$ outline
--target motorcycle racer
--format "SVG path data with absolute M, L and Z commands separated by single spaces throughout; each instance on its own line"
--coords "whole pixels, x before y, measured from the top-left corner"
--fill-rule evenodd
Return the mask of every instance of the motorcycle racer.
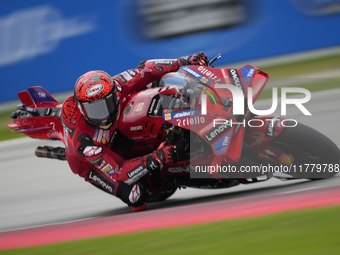
M 144 60 L 134 69 L 127 70 L 113 77 L 102 71 L 90 71 L 81 76 L 76 82 L 73 96 L 68 97 L 63 104 L 61 112 L 64 129 L 64 136 L 66 148 L 66 157 L 73 172 L 99 188 L 119 198 L 135 211 L 144 210 L 148 199 L 148 194 L 142 182 L 137 181 L 149 172 L 158 171 L 165 165 L 172 164 L 174 160 L 175 146 L 167 146 L 163 144 L 155 151 L 143 156 L 130 159 L 125 159 L 114 152 L 114 148 L 123 147 L 124 143 L 119 143 L 119 137 L 123 136 L 119 131 L 118 124 L 128 98 L 136 91 L 146 88 L 147 85 L 160 79 L 164 74 L 177 71 L 183 65 L 208 65 L 208 58 L 204 53 L 199 52 L 192 55 L 181 57 L 177 59 L 164 59 Z M 137 111 L 144 105 L 137 105 L 135 110 Z

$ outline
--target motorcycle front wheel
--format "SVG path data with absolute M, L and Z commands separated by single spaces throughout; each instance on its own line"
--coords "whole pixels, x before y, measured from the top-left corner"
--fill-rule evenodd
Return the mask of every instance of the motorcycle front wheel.
M 271 147 L 285 154 L 293 156 L 294 160 L 293 166 L 290 171 L 291 175 L 295 178 L 318 179 L 325 178 L 329 178 L 339 173 L 340 159 L 340 151 L 336 144 L 327 137 L 319 132 L 303 124 L 298 123 L 296 127 L 286 127 L 279 136 L 274 139 L 270 144 Z M 294 122 L 287 121 L 287 126 L 293 126 Z

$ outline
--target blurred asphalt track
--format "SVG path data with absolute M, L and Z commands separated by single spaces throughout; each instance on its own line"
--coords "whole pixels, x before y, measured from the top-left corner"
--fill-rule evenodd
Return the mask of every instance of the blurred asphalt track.
M 340 185 L 333 186 L 317 186 L 290 191 L 277 192 L 266 194 L 244 197 L 233 199 L 223 199 L 211 202 L 196 203 L 191 205 L 181 206 L 175 206 L 171 208 L 148 210 L 136 213 L 109 216 L 90 219 L 85 220 L 17 230 L 0 232 L 0 250 L 18 248 L 55 243 L 87 238 L 99 237 L 151 230 L 161 228 L 171 228 L 190 225 L 206 223 L 215 221 L 236 219 L 260 216 L 291 210 L 301 210 L 322 207 L 335 206 L 340 204 Z
M 35 158 L 34 151 L 38 145 L 50 145 L 59 146 L 59 142 L 35 140 L 28 138 L 22 138 L 0 143 L 0 169 L 1 173 L 0 184 L 1 189 L 0 196 L 0 231 L 44 225 L 53 224 L 70 221 L 77 221 L 89 218 L 98 218 L 106 216 L 119 215 L 123 217 L 129 217 L 131 210 L 118 199 L 107 194 L 95 188 L 71 172 L 66 161 L 61 161 L 50 159 Z M 187 205 L 216 201 L 225 201 L 237 198 L 248 198 L 256 195 L 269 194 L 280 192 L 298 192 L 302 190 L 339 185 L 339 173 L 336 177 L 317 181 L 298 180 L 288 181 L 281 181 L 274 179 L 261 183 L 246 185 L 241 185 L 229 189 L 215 190 L 207 190 L 187 189 L 178 191 L 166 201 L 147 205 L 149 210 L 153 210 L 156 214 L 158 209 L 171 208 Z M 314 116 L 302 116 L 301 112 L 296 109 L 288 107 L 289 118 L 293 118 L 321 132 L 328 137 L 340 147 L 340 137 L 338 128 L 340 124 L 339 114 L 340 106 L 339 101 L 340 89 L 312 93 L 312 100 L 304 105 Z M 258 104 L 264 106 L 271 102 L 263 100 Z M 132 217 L 139 217 L 137 213 Z

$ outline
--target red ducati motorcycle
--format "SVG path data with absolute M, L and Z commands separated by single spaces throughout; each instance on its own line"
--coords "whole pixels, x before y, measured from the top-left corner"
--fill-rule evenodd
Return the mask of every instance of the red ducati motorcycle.
M 122 144 L 126 144 L 125 148 L 111 148 L 125 158 L 141 156 L 156 149 L 163 142 L 177 145 L 177 159 L 175 164 L 163 167 L 159 173 L 151 173 L 142 178 L 150 194 L 149 202 L 161 201 L 169 197 L 179 188 L 186 187 L 215 189 L 265 181 L 273 177 L 289 179 L 298 178 L 316 179 L 332 177 L 339 172 L 340 152 L 337 146 L 324 135 L 311 128 L 278 115 L 260 116 L 251 113 L 248 106 L 248 88 L 252 88 L 251 101 L 255 102 L 269 79 L 268 74 L 250 65 L 237 69 L 214 68 L 210 65 L 221 55 L 217 55 L 207 66 L 184 66 L 175 73 L 170 73 L 163 76 L 156 86 L 139 91 L 132 95 L 123 110 L 120 118 L 119 129 L 126 139 Z M 23 104 L 17 105 L 17 111 L 12 113 L 13 123 L 6 124 L 17 133 L 23 133 L 31 138 L 60 140 L 65 143 L 62 122 L 60 116 L 61 104 L 57 101 L 42 87 L 31 87 L 17 94 Z M 36 156 L 66 160 L 64 148 L 43 146 L 36 149 Z M 234 86 L 243 96 L 236 98 L 230 89 L 223 88 L 224 84 Z M 238 107 L 241 99 L 245 114 L 234 114 L 234 107 Z

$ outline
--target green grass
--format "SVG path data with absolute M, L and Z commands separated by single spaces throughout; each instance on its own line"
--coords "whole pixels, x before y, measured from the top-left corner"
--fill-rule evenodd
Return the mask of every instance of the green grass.
M 340 222 L 340 206 L 320 208 L 308 210 L 284 212 L 277 214 L 245 219 L 221 221 L 212 223 L 173 228 L 155 230 L 136 233 L 98 238 L 86 239 L 28 248 L 11 250 L 0 252 L 2 254 L 83 254 L 121 254 L 204 254 L 246 254 L 277 255 L 284 254 L 297 255 L 310 254 L 316 255 L 331 254 L 340 254 Z
M 3 112 L 0 112 L 0 141 L 9 139 L 16 138 L 24 137 L 25 135 L 21 134 L 17 134 L 10 131 L 12 130 L 5 125 L 8 123 L 14 122 L 13 121 L 10 116 L 13 111 L 15 111 L 15 109 L 12 110 Z
M 314 92 L 318 91 L 325 90 L 340 88 L 340 78 L 332 78 L 334 79 L 329 79 L 320 81 L 320 79 L 318 79 L 319 81 L 309 83 L 305 83 L 296 85 L 294 84 L 288 86 L 290 87 L 295 87 L 304 88 L 310 91 L 310 92 Z M 272 98 L 272 88 L 265 88 L 260 95 L 257 100 Z M 278 97 L 282 96 L 281 95 L 281 91 L 282 90 L 278 89 Z
M 319 58 L 291 63 L 279 65 L 267 66 L 257 66 L 262 70 L 268 73 L 271 78 L 276 78 L 291 77 L 296 76 L 307 73 L 311 73 L 323 71 L 331 69 L 340 69 L 340 55 L 331 56 Z

